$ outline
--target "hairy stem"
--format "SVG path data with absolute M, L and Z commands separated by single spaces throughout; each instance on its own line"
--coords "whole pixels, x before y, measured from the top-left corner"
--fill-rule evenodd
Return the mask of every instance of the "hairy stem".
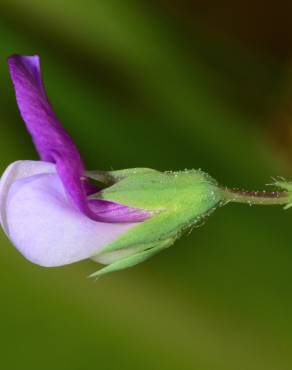
M 284 191 L 274 191 L 270 192 L 262 191 L 249 191 L 234 189 L 230 189 L 226 188 L 222 189 L 223 193 L 223 197 L 224 201 L 229 202 L 243 203 L 251 205 L 287 205 L 292 203 L 292 196 L 290 192 Z

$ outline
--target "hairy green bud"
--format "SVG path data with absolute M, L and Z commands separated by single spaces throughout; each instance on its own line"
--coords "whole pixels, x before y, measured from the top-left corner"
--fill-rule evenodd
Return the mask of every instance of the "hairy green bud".
M 132 207 L 146 210 L 152 213 L 152 217 L 136 226 L 109 245 L 100 253 L 95 256 L 95 260 L 109 265 L 90 276 L 99 277 L 106 273 L 126 268 L 137 264 L 168 247 L 187 230 L 212 213 L 222 200 L 222 192 L 218 187 L 215 181 L 207 174 L 199 170 L 187 170 L 179 172 L 161 172 L 154 170 L 140 168 L 136 169 L 106 172 L 87 172 L 86 176 L 105 183 L 110 186 L 95 195 L 94 198 L 112 201 Z

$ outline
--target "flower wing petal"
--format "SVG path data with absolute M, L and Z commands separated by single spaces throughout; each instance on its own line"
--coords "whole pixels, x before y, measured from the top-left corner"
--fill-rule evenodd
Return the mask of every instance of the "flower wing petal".
M 6 214 L 9 236 L 16 247 L 27 259 L 42 266 L 60 266 L 82 260 L 93 256 L 125 232 L 137 225 L 136 223 L 106 223 L 93 221 L 77 210 L 68 199 L 58 175 L 53 173 L 46 173 L 32 176 L 14 181 L 9 190 L 6 206 Z
M 5 232 L 8 233 L 8 227 L 6 217 L 6 206 L 9 190 L 13 182 L 19 179 L 32 176 L 37 174 L 44 173 L 56 173 L 55 165 L 51 163 L 47 162 L 39 161 L 17 161 L 8 166 L 0 180 L 0 222 Z

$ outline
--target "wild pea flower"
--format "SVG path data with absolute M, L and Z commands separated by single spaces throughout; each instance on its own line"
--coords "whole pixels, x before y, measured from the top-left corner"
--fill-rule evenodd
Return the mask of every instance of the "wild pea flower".
M 42 80 L 39 57 L 15 55 L 8 59 L 9 70 L 13 83 L 20 112 L 40 156 L 41 161 L 31 161 L 23 160 L 12 163 L 5 171 L 0 180 L 0 222 L 6 234 L 19 251 L 30 261 L 43 266 L 59 266 L 90 258 L 107 265 L 92 275 L 97 277 L 109 272 L 132 266 L 145 260 L 173 244 L 180 235 L 221 205 L 231 201 L 258 204 L 291 204 L 291 183 L 279 182 L 275 184 L 289 191 L 266 193 L 238 191 L 220 188 L 210 176 L 200 171 L 164 172 L 143 168 L 114 171 L 85 171 L 81 157 L 73 141 L 61 125 L 52 109 L 45 92 Z M 91 178 L 105 184 L 105 188 L 101 190 L 89 182 Z

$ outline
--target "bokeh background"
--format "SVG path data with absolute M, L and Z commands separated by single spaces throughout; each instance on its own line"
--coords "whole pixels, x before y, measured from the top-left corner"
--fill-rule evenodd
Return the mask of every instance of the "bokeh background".
M 280 0 L 275 3 L 252 1 L 122 0 L 76 0 L 72 1 L 2 0 L 0 18 L 0 116 L 1 128 L 0 163 L 2 172 L 10 162 L 20 159 L 37 159 L 36 154 L 18 112 L 6 65 L 6 57 L 13 53 L 40 54 L 47 90 L 57 114 L 77 143 L 89 169 L 115 169 L 145 166 L 162 170 L 192 168 L 202 168 L 223 184 L 256 190 L 271 182 L 271 175 L 292 178 L 292 56 L 291 3 Z M 134 268 L 107 276 L 96 283 L 86 277 L 98 267 L 90 260 L 61 268 L 44 269 L 27 262 L 0 232 L 0 367 L 4 369 L 53 370 L 115 369 L 220 370 L 290 370 L 292 366 L 292 210 L 284 211 L 279 207 L 249 207 L 242 205 L 231 205 L 215 212 L 206 224 L 181 239 L 169 250 Z

